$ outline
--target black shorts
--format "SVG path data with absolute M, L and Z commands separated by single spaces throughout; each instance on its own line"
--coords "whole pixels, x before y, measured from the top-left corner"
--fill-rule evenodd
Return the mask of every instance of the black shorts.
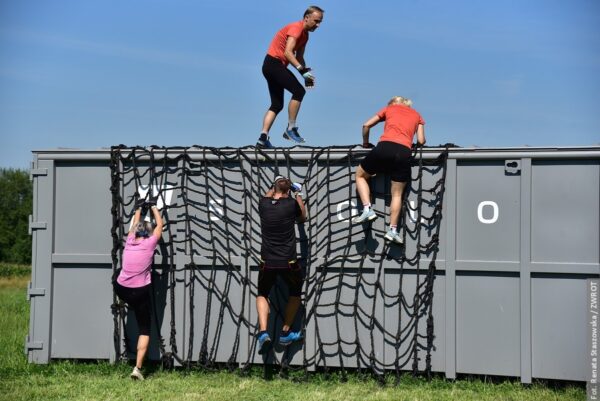
M 116 282 L 115 281 L 114 288 L 116 294 L 131 307 L 134 311 L 139 329 L 139 335 L 150 335 L 151 315 L 151 284 L 142 287 L 134 288 L 125 287 Z
M 280 275 L 288 287 L 289 296 L 293 296 L 300 297 L 302 290 L 302 270 L 300 265 L 297 261 L 289 265 L 291 266 L 288 268 L 265 268 L 264 262 L 260 267 L 258 282 L 258 295 L 268 298 L 271 289 L 275 282 L 278 275 Z
M 399 182 L 408 182 L 411 178 L 411 149 L 403 145 L 393 142 L 381 141 L 377 145 L 363 160 L 360 165 L 367 173 L 371 175 L 379 173 L 385 173 L 390 175 L 392 181 Z

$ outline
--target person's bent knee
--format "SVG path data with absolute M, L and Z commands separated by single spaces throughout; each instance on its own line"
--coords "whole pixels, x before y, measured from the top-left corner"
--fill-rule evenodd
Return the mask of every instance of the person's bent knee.
M 301 85 L 298 89 L 294 90 L 293 94 L 291 99 L 299 102 L 303 102 L 302 101 L 306 93 L 306 91 Z
M 270 108 L 269 106 L 269 111 L 270 111 L 277 115 L 278 114 L 283 110 L 283 104 L 271 104 Z
M 360 165 L 359 165 L 356 170 L 355 175 L 355 179 L 361 178 L 366 179 L 370 178 L 371 175 L 365 171 L 363 167 Z

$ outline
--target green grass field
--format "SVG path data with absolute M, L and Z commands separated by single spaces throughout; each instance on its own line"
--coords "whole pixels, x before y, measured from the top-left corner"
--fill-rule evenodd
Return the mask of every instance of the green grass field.
M 347 382 L 341 382 L 336 376 L 312 375 L 307 382 L 296 382 L 276 376 L 271 380 L 263 380 L 261 367 L 254 369 L 248 377 L 226 371 L 210 372 L 191 370 L 164 371 L 157 367 L 146 367 L 146 381 L 134 383 L 128 376 L 132 367 L 125 365 L 112 365 L 107 362 L 86 363 L 67 361 L 54 362 L 48 365 L 32 365 L 27 363 L 23 350 L 24 339 L 27 333 L 29 307 L 26 297 L 27 276 L 18 274 L 10 277 L 0 276 L 0 400 L 179 400 L 275 401 L 296 400 L 308 401 L 319 400 L 404 400 L 408 401 L 433 400 L 437 401 L 448 400 L 585 400 L 585 389 L 583 385 L 555 388 L 547 387 L 539 383 L 526 387 L 514 380 L 508 380 L 497 383 L 485 382 L 481 378 L 452 381 L 436 378 L 429 382 L 421 378 L 403 377 L 400 384 L 395 386 L 391 377 L 387 385 L 381 386 L 374 380 L 351 376 Z

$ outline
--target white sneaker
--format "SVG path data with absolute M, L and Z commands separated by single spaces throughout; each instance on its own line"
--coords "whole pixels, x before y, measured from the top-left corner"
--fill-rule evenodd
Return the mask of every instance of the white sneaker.
M 395 243 L 401 245 L 403 244 L 403 240 L 399 233 L 395 232 L 391 229 L 384 235 L 384 239 Z
M 143 381 L 144 379 L 144 378 L 140 370 L 136 367 L 135 366 L 130 376 L 133 380 L 138 380 Z
M 362 223 L 366 221 L 371 221 L 377 218 L 377 215 L 373 209 L 369 208 L 370 209 L 363 209 L 363 211 L 361 215 L 352 219 L 353 223 Z

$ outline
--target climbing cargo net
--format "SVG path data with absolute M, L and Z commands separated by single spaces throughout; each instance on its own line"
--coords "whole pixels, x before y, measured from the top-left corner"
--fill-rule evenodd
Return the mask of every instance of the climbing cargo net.
M 354 171 L 366 153 L 344 147 L 277 149 L 266 151 L 254 148 L 164 147 L 127 147 L 122 145 L 111 148 L 112 236 L 113 281 L 121 268 L 124 240 L 135 211 L 136 200 L 156 195 L 165 225 L 152 273 L 153 297 L 153 336 L 158 337 L 158 347 L 163 364 L 213 368 L 223 364 L 244 370 L 256 363 L 273 365 L 282 371 L 337 368 L 345 376 L 349 369 L 367 370 L 379 377 L 392 370 L 398 379 L 402 371 L 430 374 L 434 344 L 433 297 L 448 152 L 447 147 L 431 158 L 423 158 L 423 147 L 413 150 L 412 182 L 406 187 L 399 227 L 406 246 L 391 245 L 382 239 L 389 221 L 390 177 L 373 177 L 370 182 L 374 208 L 381 217 L 371 224 L 352 224 L 351 219 L 362 208 L 354 190 Z M 302 184 L 309 219 L 298 227 L 298 256 L 304 272 L 302 303 L 294 328 L 303 331 L 304 343 L 271 352 L 265 356 L 258 355 L 256 336 L 258 329 L 255 302 L 260 254 L 260 221 L 257 205 L 278 173 Z M 126 359 L 132 351 L 127 306 L 114 295 L 113 311 L 116 360 Z M 271 290 L 271 337 L 276 339 L 283 318 L 287 289 L 280 282 Z

